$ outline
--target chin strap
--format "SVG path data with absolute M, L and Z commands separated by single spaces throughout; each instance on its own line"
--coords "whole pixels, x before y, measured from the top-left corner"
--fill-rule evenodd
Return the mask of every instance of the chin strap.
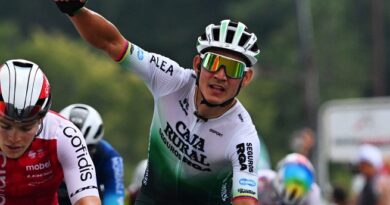
M 197 118 L 197 123 L 199 120 L 203 120 L 205 122 L 209 121 L 208 120 L 208 118 L 206 118 L 198 114 L 198 111 L 194 111 L 193 115 L 194 114 L 198 119 Z
M 39 120 L 41 121 L 39 127 L 39 128 L 37 132 L 34 137 L 38 136 L 43 130 L 43 118 Z

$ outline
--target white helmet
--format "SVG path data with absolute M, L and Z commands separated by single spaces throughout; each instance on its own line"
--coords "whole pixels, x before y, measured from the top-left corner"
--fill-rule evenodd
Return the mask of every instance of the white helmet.
M 103 137 L 104 132 L 103 127 L 103 122 L 101 117 L 99 113 L 92 107 L 88 105 L 84 104 L 73 104 L 66 107 L 62 110 L 60 112 L 61 115 L 69 120 L 73 123 L 80 129 L 84 136 L 86 141 L 87 145 L 94 145 L 98 143 Z
M 297 153 L 289 154 L 278 163 L 277 170 L 277 175 L 274 181 L 274 185 L 278 194 L 282 198 L 282 202 L 287 205 L 294 205 L 301 204 L 307 197 L 309 193 L 314 182 L 314 170 L 312 165 L 308 159 L 304 156 Z
M 27 122 L 44 117 L 48 111 L 51 105 L 50 85 L 45 75 L 39 67 L 38 65 L 30 61 L 19 59 L 12 60 L 9 60 L 0 66 L 0 115 L 10 120 L 21 122 Z
M 220 48 L 233 51 L 242 55 L 245 57 L 245 62 L 247 67 L 251 67 L 257 62 L 257 58 L 260 52 L 256 42 L 257 42 L 257 36 L 253 33 L 249 33 L 246 26 L 240 22 L 236 23 L 227 19 L 226 20 L 222 20 L 220 25 L 211 24 L 206 27 L 205 33 L 198 38 L 197 45 L 197 49 L 198 53 L 202 54 L 206 52 L 212 48 Z

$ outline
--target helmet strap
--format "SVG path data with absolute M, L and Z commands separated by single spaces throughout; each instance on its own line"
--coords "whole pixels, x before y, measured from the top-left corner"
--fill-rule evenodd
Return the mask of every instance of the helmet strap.
M 38 130 L 34 137 L 38 136 L 42 131 L 43 129 L 43 118 L 41 118 L 40 121 L 39 129 Z

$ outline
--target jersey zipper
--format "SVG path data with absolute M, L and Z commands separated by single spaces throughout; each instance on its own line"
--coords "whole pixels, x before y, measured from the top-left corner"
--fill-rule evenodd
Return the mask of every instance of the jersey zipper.
M 176 195 L 178 198 L 180 202 L 181 200 L 180 196 L 181 196 L 179 189 L 180 191 L 180 182 L 182 171 L 183 163 L 183 159 L 185 156 L 184 152 L 183 155 L 176 166 L 177 177 L 176 180 Z M 188 128 L 191 134 L 192 137 L 195 132 L 195 130 L 199 130 L 197 128 L 204 123 L 203 121 L 198 119 L 196 116 L 192 116 L 190 119 L 191 123 L 190 121 Z M 188 151 L 191 152 L 194 148 L 191 146 L 190 146 Z

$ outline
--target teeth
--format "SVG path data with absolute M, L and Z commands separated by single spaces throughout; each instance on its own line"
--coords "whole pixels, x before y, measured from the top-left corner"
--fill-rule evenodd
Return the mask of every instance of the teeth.
M 216 85 L 212 85 L 211 86 L 213 89 L 217 89 L 222 91 L 225 89 L 221 86 Z

